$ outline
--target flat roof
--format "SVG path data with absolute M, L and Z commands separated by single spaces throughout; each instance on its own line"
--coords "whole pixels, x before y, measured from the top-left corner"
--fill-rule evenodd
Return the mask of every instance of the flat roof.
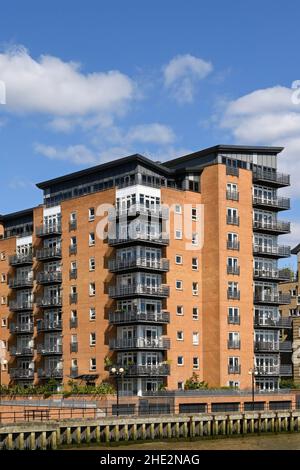
M 17 218 L 23 217 L 27 215 L 33 215 L 33 210 L 34 212 L 35 207 L 27 209 L 3 215 L 0 215 L 0 222 L 3 222 L 11 220 Z

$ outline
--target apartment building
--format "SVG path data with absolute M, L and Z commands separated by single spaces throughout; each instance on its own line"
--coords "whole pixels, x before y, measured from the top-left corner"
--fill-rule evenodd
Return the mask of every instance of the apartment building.
M 278 389 L 281 372 L 280 350 L 284 345 L 280 335 L 281 321 L 278 305 L 290 303 L 290 296 L 279 292 L 278 283 L 286 276 L 277 266 L 278 258 L 290 256 L 290 248 L 278 244 L 278 236 L 289 232 L 290 224 L 278 218 L 278 213 L 289 208 L 289 199 L 279 196 L 278 189 L 289 185 L 289 176 L 277 172 L 277 156 L 283 149 L 278 147 L 252 147 L 220 145 L 162 163 L 154 162 L 140 155 L 134 155 L 37 184 L 43 195 L 43 203 L 35 208 L 1 217 L 0 262 L 0 334 L 6 345 L 8 364 L 3 366 L 2 379 L 4 383 L 38 384 L 55 377 L 59 383 L 67 383 L 70 379 L 91 382 L 114 379 L 110 373 L 111 365 L 123 366 L 124 372 L 119 384 L 123 392 L 142 394 L 165 387 L 169 389 L 182 389 L 185 382 L 194 372 L 211 386 L 251 387 L 253 373 L 257 389 L 272 391 Z M 108 229 L 108 237 L 101 236 Z

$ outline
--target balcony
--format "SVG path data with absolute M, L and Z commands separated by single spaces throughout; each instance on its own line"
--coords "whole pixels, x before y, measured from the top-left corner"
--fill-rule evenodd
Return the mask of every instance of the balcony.
M 109 344 L 110 349 L 115 350 L 120 350 L 124 349 L 125 350 L 141 349 L 160 350 L 166 350 L 170 349 L 170 338 L 157 339 L 153 339 L 135 338 L 130 340 L 122 339 L 112 339 Z
M 61 283 L 62 281 L 62 275 L 61 271 L 58 271 L 48 272 L 45 271 L 43 272 L 38 273 L 37 278 L 37 282 L 40 284 L 52 284 Z
M 238 290 L 227 289 L 227 299 L 238 300 L 240 300 L 240 291 Z
M 36 258 L 40 261 L 44 261 L 54 259 L 61 259 L 62 255 L 62 252 L 61 247 L 52 247 L 50 248 L 44 248 L 36 251 Z
M 259 232 L 263 232 L 275 234 L 286 234 L 290 233 L 290 222 L 282 221 L 275 220 L 270 222 L 261 220 L 254 220 L 253 223 L 253 230 Z
M 114 237 L 116 238 L 108 237 L 108 243 L 111 247 L 112 246 L 134 245 L 140 243 L 144 243 L 148 245 L 154 245 L 167 246 L 169 243 L 169 238 L 164 238 L 159 235 L 155 236 L 153 236 L 145 234 L 140 234 L 136 233 L 134 237 L 120 238 L 122 237 Z
M 27 253 L 29 254 L 18 254 L 10 256 L 9 257 L 9 262 L 10 266 L 16 266 L 27 265 L 31 265 L 33 262 L 33 254 L 31 253 Z
M 238 167 L 234 167 L 226 165 L 226 175 L 235 176 L 239 177 L 239 169 Z
M 282 187 L 289 186 L 290 184 L 290 176 L 286 174 L 275 172 L 277 171 L 268 171 L 260 169 L 259 170 L 258 168 L 253 170 L 253 182 L 266 183 L 271 186 L 278 187 Z
M 234 275 L 239 275 L 240 273 L 240 267 L 238 266 L 227 266 L 227 274 Z
M 260 376 L 279 376 L 280 374 L 280 366 L 278 365 L 272 365 L 274 366 L 268 365 L 264 365 L 266 366 L 260 366 L 256 367 L 257 374 Z
M 228 200 L 239 201 L 239 192 L 237 191 L 227 190 L 226 193 L 226 199 Z
M 236 325 L 240 325 L 240 316 L 229 316 L 228 314 L 227 320 L 228 324 Z
M 9 304 L 9 309 L 12 311 L 21 311 L 32 310 L 33 308 L 33 302 L 30 300 L 25 301 L 21 301 L 17 300 L 18 301 L 10 301 Z
M 14 368 L 9 370 L 10 379 L 29 380 L 34 378 L 34 370 L 30 369 L 16 368 Z
M 261 268 L 257 269 L 255 267 L 254 272 L 254 278 L 256 279 L 260 279 L 264 280 L 265 279 L 275 281 L 285 281 L 290 280 L 290 274 L 291 273 L 286 270 L 282 269 L 283 270 L 273 269 L 265 269 Z
M 77 228 L 77 220 L 72 220 L 70 221 L 69 222 L 69 229 L 70 231 L 78 229 Z
M 123 324 L 147 323 L 160 324 L 168 324 L 170 321 L 170 312 L 156 312 L 158 313 L 150 312 L 137 312 L 139 311 L 131 312 L 120 312 L 116 311 L 109 314 L 109 322 L 116 325 Z
M 288 198 L 283 197 L 271 198 L 266 198 L 262 196 L 253 196 L 253 206 L 256 207 L 260 207 L 266 209 L 270 209 L 278 211 L 282 210 L 286 210 L 290 209 L 290 199 Z
M 32 356 L 34 355 L 34 351 L 33 347 L 25 346 L 19 345 L 21 346 L 12 346 L 9 350 L 11 356 Z
M 290 317 L 283 317 L 276 319 L 269 318 L 255 317 L 254 321 L 254 325 L 255 327 L 264 328 L 277 328 L 275 329 L 282 328 L 292 328 L 292 318 Z
M 281 364 L 280 367 L 280 376 L 293 376 L 293 366 L 291 365 L 285 364 Z
M 254 346 L 255 351 L 258 352 L 279 352 L 279 342 L 277 341 L 255 341 Z
M 37 306 L 42 308 L 57 307 L 61 307 L 62 305 L 62 297 L 60 296 L 54 297 L 50 297 L 47 296 L 43 297 L 37 298 L 36 302 Z
M 239 217 L 237 216 L 233 216 L 227 215 L 226 219 L 227 223 L 227 224 L 232 225 L 239 226 Z
M 62 320 L 50 320 L 40 319 L 38 320 L 37 321 L 37 331 L 40 332 L 57 331 L 61 331 L 62 329 Z
M 241 344 L 240 341 L 241 340 L 228 340 L 227 345 L 228 349 L 240 349 Z
M 170 366 L 167 364 L 161 364 L 157 365 L 132 365 L 128 366 L 124 365 L 119 365 L 125 369 L 125 376 L 134 376 L 138 377 L 142 376 L 149 377 L 153 377 L 166 376 L 170 375 Z
M 109 296 L 112 298 L 120 298 L 136 296 L 141 296 L 161 298 L 167 298 L 169 295 L 169 286 L 148 286 L 137 284 L 138 285 L 125 286 L 127 287 L 111 286 L 109 288 Z
M 77 279 L 77 269 L 70 269 L 69 274 L 69 278 L 70 280 L 75 279 Z
M 241 366 L 239 365 L 229 365 L 228 368 L 228 374 L 240 374 L 241 372 Z
M 53 236 L 57 235 L 61 235 L 62 231 L 61 224 L 54 224 L 52 225 L 43 225 L 36 228 L 36 236 L 41 238 L 42 237 Z
M 76 304 L 78 300 L 78 294 L 76 293 L 71 293 L 69 296 L 69 300 L 70 304 Z
M 288 257 L 290 256 L 290 248 L 289 246 L 269 245 L 253 245 L 253 253 L 255 254 L 273 257 L 275 258 Z
M 169 219 L 169 208 L 159 205 L 151 207 L 147 207 L 143 204 L 137 203 L 129 207 L 123 208 L 115 208 L 115 213 L 109 215 L 107 220 L 112 221 L 116 218 L 124 218 L 129 217 L 144 216 L 148 217 L 148 216 L 165 219 Z
M 279 348 L 280 352 L 292 352 L 292 341 L 284 341 L 279 343 Z
M 257 304 L 263 303 L 264 304 L 287 305 L 290 303 L 291 298 L 290 294 L 286 293 L 273 293 L 269 294 L 262 292 L 260 293 L 255 293 L 254 296 L 254 303 Z
M 227 249 L 232 250 L 234 250 L 239 251 L 240 249 L 240 242 L 238 241 L 233 241 L 227 240 Z
M 74 317 L 75 318 L 71 318 L 70 321 L 70 328 L 77 328 L 78 326 L 78 319 Z
M 9 280 L 9 288 L 13 289 L 24 288 L 32 288 L 33 286 L 33 281 L 32 277 L 31 279 L 27 277 L 17 277 Z
M 39 368 L 38 371 L 38 377 L 42 379 L 59 379 L 63 378 L 63 370 L 61 369 L 45 369 Z
M 157 260 L 153 260 L 145 258 L 135 258 L 137 259 L 125 260 L 118 260 L 113 259 L 108 261 L 108 268 L 110 272 L 130 271 L 135 270 L 150 270 L 162 272 L 167 272 L 169 269 L 169 260 L 165 259 Z
M 43 355 L 61 355 L 63 351 L 62 345 L 60 344 L 40 344 L 37 346 L 37 350 L 38 354 Z
M 69 246 L 69 254 L 72 255 L 76 255 L 77 253 L 77 244 L 73 244 Z
M 76 352 L 78 352 L 78 342 L 71 342 L 70 345 L 70 351 L 71 353 Z
M 12 334 L 32 334 L 34 329 L 34 325 L 33 322 L 30 322 L 26 323 L 10 323 L 10 327 L 9 327 L 11 335 Z

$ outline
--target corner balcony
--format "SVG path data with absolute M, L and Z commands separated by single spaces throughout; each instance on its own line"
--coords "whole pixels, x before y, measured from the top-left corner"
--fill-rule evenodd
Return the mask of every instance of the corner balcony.
M 61 235 L 62 233 L 62 229 L 61 224 L 54 224 L 52 225 L 43 225 L 36 228 L 36 236 L 40 238 L 50 236 L 54 236 Z
M 269 294 L 265 293 L 261 292 L 263 293 L 255 293 L 254 296 L 254 303 L 257 304 L 263 304 L 286 305 L 290 304 L 291 298 L 290 294 L 286 293 L 273 293 Z
M 40 332 L 59 331 L 63 330 L 62 329 L 62 320 L 54 320 L 52 321 L 43 319 L 39 319 L 38 321 L 37 319 L 37 331 Z
M 27 254 L 18 254 L 10 256 L 9 257 L 9 265 L 12 266 L 31 265 L 32 265 L 33 261 L 33 254 L 31 253 Z
M 109 320 L 110 324 L 118 325 L 127 324 L 136 324 L 140 323 L 153 324 L 168 324 L 170 321 L 170 312 L 159 312 L 155 313 L 151 312 L 137 312 L 139 311 L 131 312 L 120 312 L 116 311 L 109 313 Z
M 292 328 L 292 318 L 290 317 L 283 317 L 276 319 L 267 318 L 255 317 L 254 322 L 254 326 L 258 328 L 276 328 L 274 329 L 283 328 Z
M 254 344 L 254 350 L 257 352 L 274 352 L 278 353 L 279 351 L 279 342 L 277 341 L 255 341 Z
M 290 280 L 290 274 L 287 270 L 281 269 L 283 270 L 273 269 L 254 269 L 254 274 L 253 272 L 254 279 L 266 280 L 279 281 L 286 281 Z
M 32 334 L 34 329 L 34 325 L 33 322 L 30 322 L 26 323 L 10 323 L 9 329 L 11 334 Z
M 285 364 L 281 364 L 280 367 L 280 376 L 293 376 L 293 366 L 291 365 Z
M 145 270 L 163 272 L 167 272 L 169 269 L 169 260 L 165 259 L 157 260 L 153 260 L 145 258 L 135 258 L 137 259 L 126 260 L 122 260 L 114 259 L 108 261 L 108 268 L 110 272 L 130 271 L 139 270 Z
M 17 277 L 9 280 L 9 288 L 13 289 L 26 288 L 32 288 L 33 286 L 33 279 L 31 279 L 27 277 Z
M 169 238 L 164 238 L 160 235 L 154 236 L 146 234 L 135 234 L 135 236 L 133 237 L 129 237 L 124 238 L 116 236 L 115 238 L 111 237 L 108 237 L 108 242 L 109 246 L 120 246 L 135 245 L 139 243 L 150 245 L 167 246 L 169 243 Z
M 290 255 L 290 248 L 291 247 L 282 245 L 283 246 L 275 245 L 253 245 L 253 252 L 254 254 L 267 256 L 275 258 L 280 258 L 289 257 Z
M 62 296 L 52 297 L 44 296 L 46 297 L 41 297 L 36 299 L 36 303 L 38 307 L 44 308 L 57 307 L 61 307 L 62 305 Z
M 45 271 L 43 272 L 39 272 L 37 276 L 37 282 L 42 285 L 53 284 L 61 283 L 62 281 L 62 274 L 60 271 L 56 271 L 50 272 Z
M 34 355 L 34 351 L 33 347 L 23 346 L 19 345 L 21 346 L 12 346 L 9 350 L 10 355 L 13 356 L 32 356 Z
M 115 218 L 130 218 L 139 216 L 152 217 L 164 219 L 169 220 L 169 211 L 168 207 L 161 205 L 147 207 L 145 204 L 137 203 L 127 208 L 115 208 L 115 214 L 109 214 L 108 219 L 110 221 L 115 220 Z
M 292 347 L 292 341 L 283 341 L 279 343 L 279 348 L 280 352 L 292 352 L 293 348 Z
M 253 196 L 253 206 L 265 209 L 269 209 L 278 211 L 282 210 L 286 210 L 290 209 L 290 199 L 288 198 L 283 197 L 271 198 L 266 198 L 262 196 Z
M 265 183 L 270 186 L 279 187 L 285 187 L 290 185 L 290 175 L 285 174 L 274 171 L 268 171 L 260 169 L 254 169 L 253 172 L 253 182 L 260 183 Z
M 63 370 L 61 369 L 57 369 L 53 370 L 51 369 L 47 369 L 39 368 L 38 371 L 38 378 L 43 379 L 59 379 L 63 378 Z
M 140 377 L 157 377 L 162 376 L 162 377 L 170 375 L 170 366 L 167 364 L 161 364 L 157 365 L 132 365 L 128 366 L 124 365 L 119 365 L 125 369 L 125 376 Z
M 259 366 L 255 368 L 257 375 L 262 376 L 279 376 L 280 374 L 280 366 L 278 365 L 276 366 Z
M 32 310 L 33 308 L 33 301 L 29 300 L 25 301 L 21 301 L 15 300 L 17 301 L 10 301 L 9 304 L 9 309 L 12 311 L 21 311 Z
M 290 233 L 290 222 L 277 220 L 271 221 L 271 222 L 259 220 L 254 220 L 253 223 L 253 230 L 257 232 L 269 233 L 274 234 L 286 234 Z
M 109 344 L 110 349 L 115 350 L 127 350 L 142 349 L 149 350 L 147 349 L 154 350 L 166 350 L 170 349 L 170 338 L 157 339 L 153 339 L 135 338 L 130 340 L 122 339 L 112 339 Z
M 14 368 L 9 370 L 9 374 L 11 379 L 26 380 L 30 380 L 34 378 L 34 370 L 30 369 L 16 368 Z
M 44 248 L 36 251 L 36 256 L 37 260 L 41 261 L 45 261 L 55 259 L 61 259 L 62 255 L 62 252 L 61 247 L 56 247 L 52 248 Z
M 62 345 L 60 344 L 39 344 L 37 347 L 37 353 L 41 355 L 61 355 L 63 351 Z
M 158 298 L 168 298 L 170 290 L 168 286 L 149 286 L 138 284 L 137 285 L 125 286 L 127 287 L 111 286 L 109 288 L 109 296 L 114 299 L 129 297 L 136 296 L 142 296 Z

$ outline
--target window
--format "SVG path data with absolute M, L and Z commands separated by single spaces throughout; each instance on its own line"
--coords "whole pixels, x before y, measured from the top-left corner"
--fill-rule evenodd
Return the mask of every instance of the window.
M 90 371 L 96 371 L 96 358 L 90 358 Z
M 182 231 L 180 230 L 176 230 L 175 233 L 175 238 L 178 239 L 182 239 Z
M 183 366 L 184 364 L 184 360 L 183 356 L 178 356 L 177 359 L 177 365 L 179 366 Z
M 0 260 L 5 260 L 6 259 L 6 255 L 4 251 L 0 253 Z
M 198 282 L 193 282 L 192 285 L 192 294 L 194 295 L 198 295 Z
M 70 212 L 70 222 L 74 222 L 78 219 L 77 218 L 76 212 L 72 212 L 71 214 Z
M 199 333 L 197 332 L 193 332 L 192 337 L 193 346 L 194 345 L 199 345 Z
M 95 209 L 93 208 L 89 208 L 89 221 L 94 221 L 95 219 Z
M 228 323 L 231 324 L 238 324 L 240 323 L 239 308 L 237 307 L 229 307 L 228 310 Z
M 199 357 L 193 357 L 193 369 L 199 369 Z
M 89 286 L 89 295 L 91 296 L 95 296 L 95 283 L 90 283 Z
M 94 308 L 90 308 L 89 313 L 89 317 L 90 321 L 92 321 L 96 320 L 96 309 Z
M 198 259 L 197 257 L 193 257 L 192 260 L 192 269 L 194 270 L 198 270 Z
M 199 311 L 198 307 L 193 307 L 192 316 L 193 320 L 198 320 L 199 318 Z
M 192 245 L 197 246 L 199 242 L 198 239 L 198 233 L 193 233 L 192 236 Z
M 6 281 L 6 275 L 7 274 L 3 273 L 1 275 L 1 283 L 5 283 Z
M 1 296 L 1 303 L 2 305 L 6 305 L 7 300 L 6 296 Z
M 175 263 L 178 264 L 182 264 L 183 260 L 183 259 L 182 255 L 175 255 Z
M 89 246 L 94 246 L 95 244 L 95 236 L 94 232 L 90 232 L 92 233 L 89 233 Z
M 184 390 L 184 382 L 183 381 L 179 381 L 177 384 L 178 390 Z
M 90 334 L 90 346 L 95 346 L 96 344 L 96 334 L 97 333 L 93 332 L 91 333 Z
M 2 318 L 1 321 L 1 327 L 6 327 L 7 325 L 7 318 Z
M 182 305 L 177 305 L 176 312 L 177 315 L 181 315 L 181 317 L 184 313 L 184 310 Z
M 238 381 L 229 381 L 228 384 L 228 386 L 232 388 L 237 388 L 237 390 L 240 386 L 240 382 Z
M 70 238 L 70 242 L 71 246 L 76 246 L 77 244 L 77 240 L 76 236 L 74 236 Z
M 183 341 L 184 339 L 184 334 L 182 330 L 178 331 L 177 332 L 177 340 L 179 341 Z
M 6 371 L 8 370 L 8 366 L 7 362 L 3 361 L 2 360 L 1 369 L 2 371 Z
M 176 214 L 180 214 L 182 213 L 182 209 L 181 205 L 177 204 L 175 206 L 175 212 Z
M 95 269 L 95 258 L 93 257 L 89 259 L 89 271 L 94 271 Z
M 198 219 L 197 209 L 196 208 L 192 208 L 192 219 L 193 221 L 197 221 Z
M 183 282 L 180 280 L 176 280 L 176 289 L 178 290 L 182 290 L 183 288 Z

